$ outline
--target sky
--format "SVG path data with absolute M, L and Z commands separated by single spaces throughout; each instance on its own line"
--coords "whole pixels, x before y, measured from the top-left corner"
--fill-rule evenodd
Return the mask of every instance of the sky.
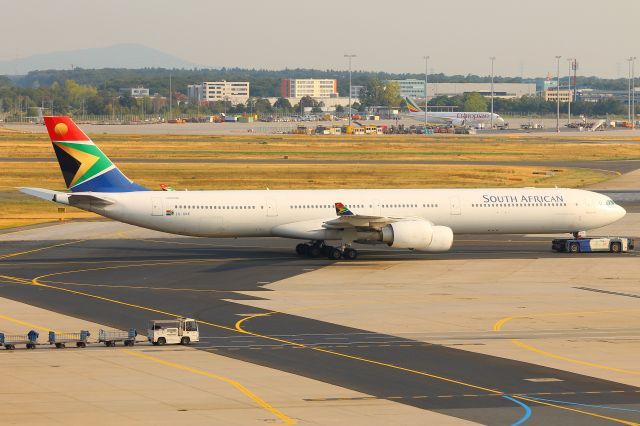
M 241 1 L 189 0 L 174 1 L 160 0 L 4 0 L 2 10 L 3 19 L 0 33 L 5 42 L 0 43 L 0 59 L 9 60 L 40 53 L 108 46 L 119 43 L 140 43 L 204 66 L 278 69 L 291 68 L 347 69 L 346 53 L 357 54 L 352 63 L 355 70 L 399 72 L 424 72 L 424 56 L 429 55 L 429 71 L 434 73 L 490 75 L 490 56 L 495 56 L 495 75 L 533 77 L 556 73 L 556 55 L 561 55 L 561 70 L 569 71 L 566 58 L 575 57 L 579 63 L 579 74 L 614 78 L 627 76 L 628 56 L 640 56 L 640 44 L 635 38 L 640 32 L 634 28 L 640 11 L 640 0 L 435 0 L 363 1 L 247 0 Z

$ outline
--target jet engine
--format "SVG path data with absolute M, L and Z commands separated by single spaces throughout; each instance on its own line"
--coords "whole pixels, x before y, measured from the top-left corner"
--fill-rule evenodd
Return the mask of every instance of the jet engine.
M 417 221 L 401 221 L 392 223 L 383 227 L 381 231 L 381 240 L 394 248 L 409 248 L 417 251 L 432 252 L 440 252 L 449 250 L 453 242 L 453 233 L 450 227 L 442 226 L 437 226 L 425 221 Z

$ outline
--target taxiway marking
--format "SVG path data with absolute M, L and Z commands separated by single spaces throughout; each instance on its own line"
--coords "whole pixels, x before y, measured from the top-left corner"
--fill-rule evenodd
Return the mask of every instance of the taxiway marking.
M 282 420 L 283 424 L 290 425 L 297 424 L 296 420 L 288 416 L 270 404 L 253 392 L 239 382 L 230 378 L 190 367 L 177 363 L 168 361 L 136 351 L 128 349 L 123 349 L 122 351 L 132 356 L 138 357 L 170 367 L 202 376 L 215 379 L 229 384 L 248 397 L 264 409 L 268 411 L 281 420 Z
M 636 375 L 640 375 L 640 371 L 622 369 L 605 365 L 589 362 L 567 357 L 540 349 L 516 339 L 511 339 L 510 342 L 515 345 L 540 355 L 572 363 L 579 364 L 595 368 Z M 640 309 L 623 309 L 621 310 L 587 311 L 579 312 L 573 312 L 542 314 L 537 314 L 522 316 L 505 317 L 496 322 L 493 326 L 493 331 L 500 332 L 505 324 L 511 320 L 522 319 L 526 319 L 543 318 L 555 316 L 569 316 L 593 314 L 629 312 L 638 312 Z

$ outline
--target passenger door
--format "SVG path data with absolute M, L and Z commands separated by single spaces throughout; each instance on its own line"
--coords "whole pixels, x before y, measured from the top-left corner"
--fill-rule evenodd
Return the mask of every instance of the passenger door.
M 275 201 L 271 199 L 272 200 L 267 200 L 266 204 L 267 206 L 267 216 L 270 217 L 274 217 L 278 216 L 277 207 L 277 205 Z
M 161 216 L 164 214 L 163 209 L 163 203 L 161 198 L 157 197 L 153 197 L 152 200 L 152 215 L 155 216 Z
M 454 197 L 450 199 L 450 214 L 453 215 L 460 215 L 461 213 L 460 201 L 458 197 Z
M 373 215 L 377 216 L 381 216 L 381 206 L 380 201 L 376 199 L 377 200 L 373 200 L 372 207 L 373 205 Z

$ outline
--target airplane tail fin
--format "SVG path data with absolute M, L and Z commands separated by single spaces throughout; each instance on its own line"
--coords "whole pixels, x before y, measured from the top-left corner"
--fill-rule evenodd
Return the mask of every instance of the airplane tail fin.
M 45 116 L 44 121 L 47 129 L 67 187 L 72 192 L 123 192 L 144 191 L 148 190 L 127 178 L 73 121 L 69 116 Z
M 409 97 L 405 97 L 405 101 L 407 104 L 407 108 L 408 108 L 410 112 L 415 113 L 423 112 L 423 110 L 416 104 L 414 100 L 413 100 Z

